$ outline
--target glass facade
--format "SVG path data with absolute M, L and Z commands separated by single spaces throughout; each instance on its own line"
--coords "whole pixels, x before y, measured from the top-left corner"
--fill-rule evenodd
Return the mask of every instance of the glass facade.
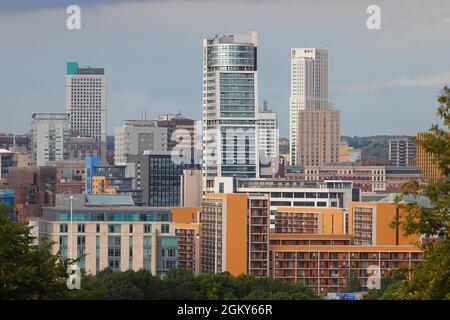
M 114 271 L 120 271 L 121 246 L 121 237 L 119 236 L 108 236 L 108 267 L 112 269 Z
M 256 32 L 249 35 L 235 35 L 219 37 L 208 39 L 204 51 L 204 61 L 207 68 L 204 74 L 203 98 L 204 137 L 206 142 L 203 156 L 204 164 L 203 169 L 205 177 L 205 187 L 207 192 L 212 192 L 214 187 L 214 177 L 223 176 L 242 178 L 254 178 L 258 176 L 258 167 L 256 151 L 256 137 L 257 95 L 257 47 Z
M 149 159 L 149 206 L 153 206 L 176 207 L 180 205 L 180 180 L 183 173 L 183 163 L 174 163 L 171 158 L 171 155 L 151 155 Z

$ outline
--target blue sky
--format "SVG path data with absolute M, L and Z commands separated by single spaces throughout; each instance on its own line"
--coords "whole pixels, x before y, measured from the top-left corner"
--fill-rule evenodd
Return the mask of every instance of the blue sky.
M 211 0 L 125 1 L 71 1 L 1 0 L 0 5 L 0 132 L 24 133 L 29 130 L 32 112 L 63 112 L 65 108 L 65 62 L 78 61 L 81 66 L 104 67 L 108 75 L 108 129 L 109 133 L 125 119 L 140 117 L 140 111 L 145 108 L 151 118 L 161 113 L 181 111 L 192 118 L 201 119 L 202 71 L 202 39 L 217 34 L 246 33 L 253 29 L 259 31 L 259 69 L 260 101 L 267 99 L 271 107 L 278 113 L 281 136 L 288 136 L 288 112 L 290 69 L 290 48 L 295 47 L 324 47 L 329 49 L 329 96 L 334 105 L 342 110 L 342 135 L 409 134 L 428 129 L 436 121 L 436 97 L 444 84 L 450 82 L 450 2 L 446 0 L 423 1 L 347 0 L 340 1 L 286 0 L 265 1 Z M 381 7 L 382 30 L 370 31 L 366 28 L 366 7 L 374 3 Z M 65 11 L 69 4 L 80 4 L 82 17 L 81 30 L 68 30 L 65 25 L 67 15 Z

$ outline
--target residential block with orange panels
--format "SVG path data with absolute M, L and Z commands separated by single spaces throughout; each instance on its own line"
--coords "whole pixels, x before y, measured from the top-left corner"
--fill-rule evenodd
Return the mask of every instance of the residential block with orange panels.
M 178 269 L 184 269 L 191 270 L 194 274 L 198 274 L 200 271 L 200 249 L 201 251 L 200 236 L 201 225 L 199 222 L 200 208 L 175 207 L 171 209 L 172 220 L 175 224 L 175 233 L 178 239 Z
M 389 245 L 383 246 L 357 246 L 353 245 L 339 246 L 328 245 L 324 246 L 317 245 L 289 246 L 280 246 L 276 245 L 271 248 L 273 257 L 272 264 L 272 276 L 277 279 L 281 279 L 293 283 L 303 283 L 319 294 L 323 294 L 328 291 L 339 292 L 345 291 L 351 272 L 357 277 L 364 292 L 368 290 L 368 283 L 374 276 L 373 271 L 378 269 L 379 273 L 375 275 L 378 279 L 390 275 L 394 269 L 403 268 L 409 268 L 423 260 L 423 254 L 418 247 Z
M 117 190 L 114 188 L 109 188 L 108 181 L 105 176 L 93 176 L 92 179 L 92 193 L 95 194 L 116 194 Z
M 356 245 L 412 245 L 417 244 L 419 237 L 414 235 L 406 237 L 398 224 L 392 229 L 391 224 L 399 219 L 400 210 L 395 203 L 383 202 L 350 202 L 348 208 L 348 216 L 349 232 L 354 238 L 353 243 Z
M 292 233 L 297 234 L 346 234 L 344 209 L 340 208 L 318 208 L 296 207 L 279 207 L 275 213 L 275 227 L 272 231 L 275 233 L 290 234 Z
M 269 258 L 270 202 L 268 195 L 260 194 L 207 194 L 203 199 L 201 213 L 201 272 L 210 273 L 217 273 L 228 272 L 233 275 L 250 274 L 266 277 L 269 273 Z

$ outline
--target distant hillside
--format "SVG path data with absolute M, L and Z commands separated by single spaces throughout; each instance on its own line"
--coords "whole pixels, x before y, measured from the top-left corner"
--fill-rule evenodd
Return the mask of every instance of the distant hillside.
M 376 156 L 388 160 L 389 140 L 394 138 L 407 137 L 409 138 L 409 136 L 398 136 L 380 135 L 375 136 L 361 137 L 356 136 L 352 137 L 346 136 L 342 136 L 341 139 L 343 141 L 347 141 L 349 145 L 354 148 L 360 148 L 362 158 L 372 156 Z

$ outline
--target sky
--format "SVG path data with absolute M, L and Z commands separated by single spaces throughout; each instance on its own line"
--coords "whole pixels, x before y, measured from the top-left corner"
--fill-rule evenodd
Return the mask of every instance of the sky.
M 82 0 L 0 0 L 0 132 L 22 134 L 30 130 L 31 115 L 36 112 L 65 112 L 65 74 L 67 61 L 78 61 L 80 66 L 105 67 L 108 79 L 108 133 L 128 119 L 141 117 L 141 110 L 147 110 L 148 118 L 155 118 L 160 114 L 182 111 L 186 116 L 200 120 L 202 108 L 202 39 L 218 34 L 249 33 L 252 29 L 259 32 L 258 62 L 259 74 L 259 101 L 268 100 L 269 106 L 278 113 L 280 136 L 287 137 L 289 133 L 290 49 L 304 47 L 323 47 L 329 49 L 329 97 L 334 106 L 342 110 L 342 135 L 363 136 L 379 134 L 410 135 L 426 130 L 439 121 L 436 115 L 437 97 L 441 88 L 450 81 L 450 1 L 446 0 L 369 0 L 320 0 L 174 0 L 130 1 L 116 0 L 104 1 Z M 73 4 L 81 7 L 81 30 L 67 30 L 66 25 L 66 7 Z M 381 10 L 381 30 L 369 30 L 366 25 L 368 5 L 377 4 Z

